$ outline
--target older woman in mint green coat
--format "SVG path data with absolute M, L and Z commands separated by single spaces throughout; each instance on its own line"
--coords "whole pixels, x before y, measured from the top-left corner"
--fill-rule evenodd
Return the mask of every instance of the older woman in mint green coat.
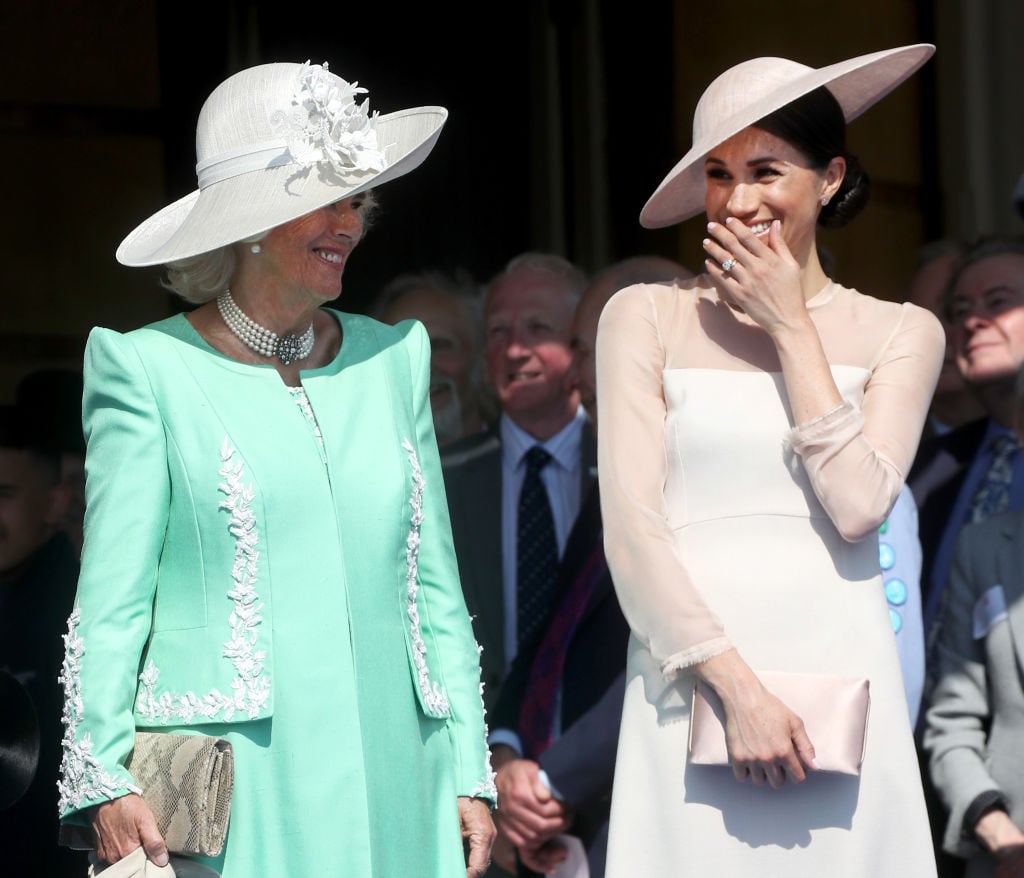
M 428 107 L 372 118 L 355 98 L 360 91 L 318 65 L 274 64 L 245 70 L 222 83 L 204 105 L 197 132 L 199 189 L 140 225 L 117 251 L 125 265 L 168 264 L 170 286 L 201 307 L 127 334 L 94 329 L 86 351 L 87 532 L 78 597 L 67 635 L 64 759 L 60 784 L 62 819 L 93 825 L 99 860 L 114 863 L 140 847 L 159 866 L 168 856 L 144 796 L 125 766 L 137 728 L 226 736 L 235 751 L 235 789 L 225 851 L 207 863 L 227 877 L 478 875 L 486 868 L 493 831 L 488 811 L 494 800 L 479 687 L 479 660 L 459 584 L 429 405 L 429 339 L 417 322 L 391 326 L 321 307 L 339 294 L 344 264 L 364 232 L 375 186 L 416 167 L 435 142 L 446 112 Z

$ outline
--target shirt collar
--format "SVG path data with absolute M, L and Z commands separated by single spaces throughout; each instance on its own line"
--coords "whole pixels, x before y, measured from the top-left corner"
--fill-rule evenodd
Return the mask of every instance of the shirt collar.
M 529 449 L 536 445 L 543 447 L 563 469 L 570 471 L 579 467 L 583 425 L 586 420 L 585 410 L 580 406 L 571 421 L 556 434 L 544 442 L 540 442 L 512 421 L 506 413 L 502 413 L 499 423 L 499 432 L 504 458 L 515 468 L 521 466 L 523 457 Z

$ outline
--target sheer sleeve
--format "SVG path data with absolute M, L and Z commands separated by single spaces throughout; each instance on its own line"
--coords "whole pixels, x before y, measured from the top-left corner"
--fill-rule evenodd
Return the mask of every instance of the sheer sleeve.
M 597 380 L 599 423 L 599 472 L 606 555 L 623 612 L 635 636 L 641 640 L 669 678 L 679 669 L 702 661 L 731 648 L 722 626 L 698 592 L 676 551 L 663 496 L 668 464 L 665 443 L 666 404 L 662 382 L 665 354 L 655 303 L 648 287 L 634 286 L 617 294 L 606 306 L 600 319 L 597 342 Z
M 873 533 L 884 521 L 902 487 L 916 450 L 944 354 L 945 338 L 941 325 L 931 313 L 912 305 L 903 305 L 897 324 L 872 365 L 860 408 L 848 401 L 823 417 L 796 427 L 789 435 L 790 446 L 800 455 L 816 495 L 841 535 L 852 542 Z

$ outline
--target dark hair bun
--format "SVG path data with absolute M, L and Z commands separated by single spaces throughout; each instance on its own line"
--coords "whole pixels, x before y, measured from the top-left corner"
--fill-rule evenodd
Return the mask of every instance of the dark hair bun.
M 823 207 L 819 215 L 818 224 L 826 228 L 841 228 L 855 218 L 864 208 L 868 201 L 870 190 L 870 179 L 854 154 L 846 154 L 846 172 L 839 190 L 829 203 Z

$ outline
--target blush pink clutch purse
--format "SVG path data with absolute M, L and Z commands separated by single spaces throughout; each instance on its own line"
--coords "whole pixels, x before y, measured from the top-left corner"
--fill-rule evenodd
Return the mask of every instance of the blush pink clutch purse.
M 758 674 L 765 687 L 803 720 L 806 731 L 815 749 L 815 757 L 822 770 L 858 776 L 864 755 L 870 700 L 869 679 L 805 673 L 766 672 Z M 724 709 L 718 697 L 710 687 L 698 682 L 694 687 L 689 740 L 690 762 L 696 765 L 730 765 L 726 746 Z

